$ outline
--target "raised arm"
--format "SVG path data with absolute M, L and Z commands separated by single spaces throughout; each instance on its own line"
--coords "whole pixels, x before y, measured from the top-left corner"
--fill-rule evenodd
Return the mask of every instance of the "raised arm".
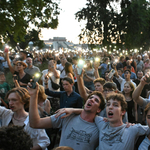
M 148 75 L 145 75 L 141 80 L 140 84 L 136 87 L 132 95 L 133 100 L 138 104 L 138 105 L 143 106 L 144 98 L 143 98 L 140 96 L 143 89 L 146 83 L 146 76 Z
M 75 73 L 77 78 L 78 90 L 80 94 L 80 95 L 84 100 L 85 102 L 87 99 L 88 95 L 84 87 L 83 76 L 83 71 L 84 73 L 83 69 L 81 75 L 78 75 L 77 70 L 78 69 L 75 69 Z
M 5 47 L 6 60 L 8 64 L 8 66 L 10 70 L 10 71 L 13 75 L 15 71 L 12 65 L 11 64 L 9 57 L 9 55 L 8 50 L 7 52 Z
M 40 129 L 45 128 L 43 129 L 48 128 L 52 128 L 52 124 L 51 119 L 50 117 L 40 118 L 38 111 L 38 98 L 39 86 L 37 82 L 36 85 L 36 89 L 34 89 L 30 88 L 31 84 L 29 83 L 27 87 L 28 90 L 30 95 L 30 101 L 29 112 L 29 116 L 30 126 L 33 128 L 42 128 Z

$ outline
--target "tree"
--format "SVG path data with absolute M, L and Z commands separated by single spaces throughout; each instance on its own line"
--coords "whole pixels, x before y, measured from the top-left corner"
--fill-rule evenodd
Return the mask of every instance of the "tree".
M 57 3 L 53 0 L 0 0 L 0 28 L 0 43 L 2 43 L 2 41 L 8 42 L 9 40 L 12 45 L 13 46 L 17 44 L 17 42 L 25 42 L 27 36 L 33 31 L 35 36 L 35 32 L 37 29 L 37 33 L 40 33 L 40 29 L 43 28 L 50 28 L 54 29 L 58 26 L 58 22 L 59 8 Z M 38 40 L 38 37 L 34 37 L 37 38 Z
M 113 43 L 117 45 L 117 47 L 136 48 L 138 48 L 142 46 L 147 46 L 149 45 L 150 37 L 150 14 L 149 3 L 145 0 L 121 0 L 119 4 L 120 4 L 120 7 L 113 7 L 113 4 L 117 1 L 113 0 L 87 0 L 86 8 L 84 8 L 76 13 L 76 17 L 79 21 L 83 20 L 87 20 L 86 27 L 82 30 L 80 35 L 79 36 L 81 41 L 85 43 L 85 41 L 90 44 L 102 44 L 103 46 L 107 46 Z

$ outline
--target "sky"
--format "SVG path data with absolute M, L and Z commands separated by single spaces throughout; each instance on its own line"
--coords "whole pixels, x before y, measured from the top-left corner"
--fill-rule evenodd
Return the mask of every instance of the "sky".
M 77 19 L 75 19 L 75 13 L 82 9 L 84 6 L 85 8 L 86 0 L 61 0 L 59 5 L 62 10 L 61 11 L 59 17 L 59 24 L 57 28 L 58 29 L 42 29 L 41 35 L 42 34 L 41 40 L 48 40 L 49 38 L 58 37 L 66 37 L 67 41 L 71 41 L 75 44 L 77 44 L 79 43 L 79 39 L 78 36 L 81 32 L 81 29 L 84 28 L 85 24 L 85 21 L 80 22 L 79 23 Z

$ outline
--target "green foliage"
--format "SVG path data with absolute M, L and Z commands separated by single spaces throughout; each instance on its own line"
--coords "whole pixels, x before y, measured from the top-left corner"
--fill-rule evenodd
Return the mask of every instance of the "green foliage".
M 120 5 L 121 12 L 118 13 L 118 8 L 112 7 L 111 3 L 116 1 L 112 0 L 87 0 L 86 7 L 76 13 L 76 17 L 78 21 L 85 20 L 87 21 L 86 25 L 84 29 L 82 29 L 81 33 L 79 36 L 80 40 L 84 43 L 93 44 L 102 44 L 104 47 L 113 43 L 116 43 L 117 47 L 121 47 L 123 46 L 127 48 L 137 48 L 143 46 L 148 47 L 150 39 L 150 14 L 149 3 L 145 0 L 121 0 Z
M 34 31 L 32 29 L 37 30 L 37 33 L 40 33 L 40 28 L 56 28 L 58 25 L 58 18 L 59 12 L 58 3 L 55 2 L 55 0 L 1 0 L 0 3 L 0 27 L 1 25 L 0 32 L 0 41 L 1 43 L 3 39 L 6 42 L 10 41 L 13 47 L 18 42 L 25 42 L 26 38 L 30 36 L 30 32 Z M 35 33 L 37 39 L 38 41 L 38 34 L 36 35 Z M 30 42 L 33 39 L 31 38 Z

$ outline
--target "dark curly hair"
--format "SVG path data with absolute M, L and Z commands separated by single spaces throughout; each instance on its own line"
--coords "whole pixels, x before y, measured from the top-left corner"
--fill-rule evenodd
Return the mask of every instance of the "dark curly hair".
M 92 93 L 88 95 L 88 98 L 93 95 L 97 95 L 100 99 L 101 101 L 99 108 L 101 109 L 101 112 L 105 107 L 105 101 L 104 97 L 102 93 L 98 91 L 96 91 L 92 92 Z
M 30 150 L 33 146 L 32 141 L 30 137 L 23 129 L 23 127 L 19 126 L 6 126 L 8 127 L 4 127 L 0 128 L 0 149 L 7 150 Z

